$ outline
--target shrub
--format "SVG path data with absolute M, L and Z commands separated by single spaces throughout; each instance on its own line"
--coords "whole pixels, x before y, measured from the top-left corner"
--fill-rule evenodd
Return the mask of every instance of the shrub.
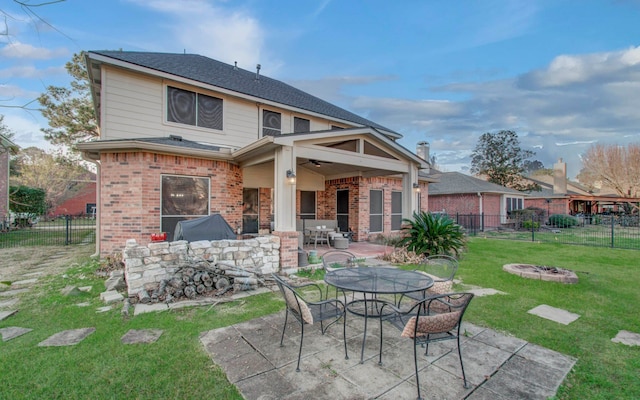
M 540 223 L 536 221 L 527 220 L 523 220 L 521 224 L 523 229 L 531 230 L 532 228 L 536 230 L 538 230 L 540 227 Z
M 433 214 L 426 212 L 413 212 L 413 219 L 403 219 L 404 226 L 402 230 L 404 235 L 403 239 L 399 242 L 399 246 L 405 246 L 408 251 L 412 251 L 418 254 L 422 254 L 426 256 L 436 254 L 458 255 L 464 248 L 466 243 L 463 228 L 452 220 L 449 216 L 442 214 Z
M 578 220 L 574 217 L 570 215 L 562 214 L 554 214 L 549 217 L 549 225 L 562 228 L 566 228 L 575 226 L 578 224 Z

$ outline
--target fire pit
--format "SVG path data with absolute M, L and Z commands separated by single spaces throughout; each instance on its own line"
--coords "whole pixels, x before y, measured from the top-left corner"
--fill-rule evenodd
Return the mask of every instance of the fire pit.
M 544 266 L 529 264 L 504 264 L 503 270 L 512 274 L 518 275 L 525 278 L 542 280 L 545 281 L 551 281 L 569 284 L 573 284 L 578 283 L 578 276 L 573 271 L 566 269 L 550 266 Z

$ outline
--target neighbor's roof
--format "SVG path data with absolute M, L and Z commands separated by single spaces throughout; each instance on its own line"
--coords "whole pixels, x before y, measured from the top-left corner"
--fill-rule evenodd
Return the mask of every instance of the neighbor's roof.
M 109 61 L 97 56 L 107 57 L 116 60 L 210 85 L 235 92 L 319 114 L 336 119 L 380 129 L 397 138 L 402 137 L 399 133 L 309 94 L 285 83 L 262 75 L 256 80 L 256 72 L 246 70 L 203 56 L 195 54 L 112 51 L 90 51 L 87 57 L 105 62 Z
M 431 177 L 440 181 L 429 184 L 428 190 L 429 196 L 436 195 L 457 194 L 480 193 L 513 194 L 526 196 L 526 194 L 519 191 L 496 184 L 471 176 L 458 172 L 440 172 L 432 169 Z

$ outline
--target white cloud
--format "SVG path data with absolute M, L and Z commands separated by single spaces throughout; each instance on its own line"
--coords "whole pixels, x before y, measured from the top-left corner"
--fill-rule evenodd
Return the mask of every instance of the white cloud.
M 640 77 L 640 46 L 623 50 L 582 55 L 560 55 L 553 60 L 546 69 L 533 71 L 522 76 L 519 80 L 519 84 L 526 88 L 532 89 L 543 88 L 558 88 L 578 84 L 583 84 L 591 82 L 622 81 Z
M 54 75 L 65 75 L 66 71 L 64 67 L 54 67 L 38 68 L 32 65 L 26 65 L 22 66 L 15 66 L 8 68 L 0 69 L 0 78 L 18 78 L 37 79 Z
M 29 44 L 18 42 L 12 42 L 7 44 L 2 48 L 0 50 L 0 57 L 37 60 L 46 60 L 66 56 L 70 54 L 68 50 L 64 48 L 50 49 L 39 47 L 35 47 Z
M 232 10 L 224 8 L 222 4 L 201 0 L 130 0 L 140 6 L 148 8 L 165 15 L 171 20 L 167 28 L 172 34 L 175 41 L 189 53 L 197 53 L 232 64 L 236 60 L 239 66 L 245 69 L 253 70 L 256 64 L 261 62 L 265 37 L 265 33 L 259 22 L 249 11 L 237 8 Z M 281 63 L 262 60 L 266 68 L 263 72 L 273 75 L 273 70 Z

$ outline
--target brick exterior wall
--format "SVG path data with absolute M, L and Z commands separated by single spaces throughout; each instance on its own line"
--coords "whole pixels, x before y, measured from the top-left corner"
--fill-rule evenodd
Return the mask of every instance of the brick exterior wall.
M 547 203 L 546 199 L 525 199 L 524 203 L 525 207 L 534 207 L 539 208 L 546 211 L 547 215 L 562 214 L 570 214 L 569 205 L 568 199 L 564 199 L 558 198 L 551 199 L 551 202 Z
M 9 165 L 9 152 L 4 149 L 0 148 L 0 220 L 4 220 L 5 216 L 7 216 L 9 212 L 8 205 L 9 181 L 8 177 Z
M 444 212 L 452 216 L 459 214 L 478 214 L 480 211 L 479 201 L 480 201 L 479 197 L 475 194 L 453 194 L 451 195 L 433 195 L 429 197 L 429 201 L 430 211 L 435 212 Z
M 298 265 L 298 232 L 289 232 L 275 231 L 271 233 L 280 238 L 280 269 L 284 270 L 293 268 L 297 269 Z
M 83 185 L 82 189 L 77 192 L 72 198 L 68 199 L 56 207 L 57 208 L 53 211 L 53 215 L 72 215 L 74 216 L 87 214 L 87 204 L 96 204 L 96 182 L 82 184 Z
M 100 170 L 101 192 L 98 206 L 101 210 L 100 231 L 98 235 L 101 255 L 108 255 L 121 250 L 126 240 L 133 239 L 142 244 L 149 242 L 151 233 L 160 231 L 161 223 L 161 175 L 165 174 L 201 177 L 208 177 L 210 181 L 210 213 L 220 213 L 235 230 L 242 224 L 242 173 L 239 167 L 228 162 L 190 158 L 146 152 L 132 152 L 130 153 L 105 153 L 101 155 L 101 166 Z

